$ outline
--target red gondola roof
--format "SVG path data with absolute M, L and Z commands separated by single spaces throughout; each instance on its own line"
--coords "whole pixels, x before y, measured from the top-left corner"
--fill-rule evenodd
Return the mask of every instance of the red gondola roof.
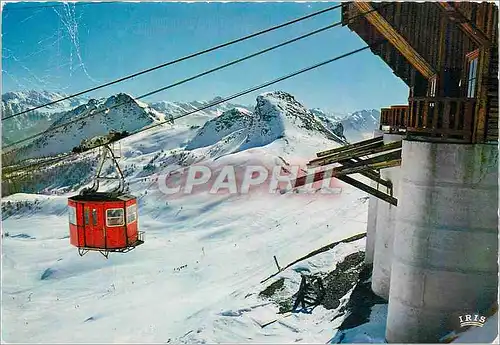
M 69 198 L 69 200 L 76 201 L 127 201 L 132 200 L 137 198 L 132 195 L 128 194 L 120 193 L 96 192 L 94 193 L 87 194 L 81 195 L 76 195 Z

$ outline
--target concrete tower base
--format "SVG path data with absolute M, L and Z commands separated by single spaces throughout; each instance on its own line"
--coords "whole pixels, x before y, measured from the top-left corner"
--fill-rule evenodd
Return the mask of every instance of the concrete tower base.
M 378 198 L 371 196 L 369 198 L 367 225 L 366 250 L 365 248 L 365 264 L 373 264 L 375 246 L 376 230 L 377 212 Z M 383 132 L 379 130 L 375 130 L 373 134 L 373 138 L 378 137 L 383 135 Z M 370 187 L 377 188 L 377 182 L 372 182 Z
M 387 300 L 389 299 L 390 281 L 391 274 L 392 254 L 396 213 L 398 207 L 392 205 L 382 200 L 378 200 L 377 205 L 376 229 L 373 264 L 372 279 L 372 289 L 375 294 Z M 399 179 L 400 166 L 381 170 L 381 177 L 393 183 L 393 196 L 398 197 Z M 388 143 L 401 140 L 402 136 L 398 135 L 384 134 L 384 143 Z
M 403 343 L 436 342 L 445 334 L 454 329 L 460 329 L 458 316 L 476 312 L 484 313 L 497 301 L 498 275 L 498 149 L 496 145 L 470 145 L 446 144 L 412 141 L 404 141 L 402 151 L 403 156 L 395 238 L 386 335 L 387 342 Z
M 368 209 L 367 228 L 366 246 L 365 253 L 365 264 L 373 264 L 375 245 L 376 232 L 377 210 L 378 202 L 378 198 L 370 195 Z M 371 185 L 374 188 L 376 188 L 376 182 Z

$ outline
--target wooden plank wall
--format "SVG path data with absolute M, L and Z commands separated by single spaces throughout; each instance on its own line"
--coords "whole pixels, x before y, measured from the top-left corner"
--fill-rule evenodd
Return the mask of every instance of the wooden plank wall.
M 453 6 L 457 9 L 470 21 L 474 23 L 475 27 L 483 32 L 486 36 L 492 40 L 497 36 L 498 27 L 495 23 L 495 18 L 498 14 L 498 8 L 495 3 L 487 2 L 483 2 L 479 3 L 475 2 L 454 2 Z
M 442 21 L 444 17 L 441 8 L 430 2 L 397 2 L 396 7 L 400 9 L 399 13 L 390 7 L 383 7 L 379 10 L 386 20 L 394 26 L 397 30 L 435 70 L 441 70 L 440 78 L 447 81 L 439 83 L 436 96 L 460 97 L 464 91 L 460 82 L 466 54 L 476 49 L 474 42 L 463 33 L 456 24 L 446 21 L 443 26 Z M 410 96 L 424 96 L 427 89 L 425 84 L 424 91 L 418 86 L 419 78 L 413 78 L 413 85 L 417 86 L 418 92 Z M 445 45 L 444 60 L 440 56 L 440 36 L 444 35 Z
M 484 75 L 478 89 L 484 90 L 485 94 L 479 95 L 485 97 L 481 101 L 486 103 L 485 140 L 489 142 L 498 140 L 498 60 L 498 7 L 493 3 L 484 2 L 480 3 L 460 2 L 455 2 L 454 5 L 466 18 L 474 24 L 476 28 L 482 31 L 489 40 L 491 44 L 488 55 L 489 59 L 488 64 L 478 72 Z
M 484 75 L 481 84 L 480 89 L 484 89 L 486 94 L 486 128 L 485 141 L 498 141 L 498 88 L 498 7 L 493 3 L 482 2 L 482 3 L 457 2 L 453 4 L 460 12 L 488 37 L 491 44 L 489 55 L 489 64 L 479 71 Z

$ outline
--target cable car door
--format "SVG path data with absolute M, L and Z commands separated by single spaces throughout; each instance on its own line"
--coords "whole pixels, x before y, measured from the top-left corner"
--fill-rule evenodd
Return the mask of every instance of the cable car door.
M 106 232 L 103 219 L 103 209 L 102 205 L 98 204 L 90 204 L 87 206 L 85 206 L 84 216 L 85 220 L 85 227 L 86 231 L 85 235 L 86 239 L 86 243 L 88 247 L 101 248 L 105 248 L 106 241 L 105 240 L 106 236 Z

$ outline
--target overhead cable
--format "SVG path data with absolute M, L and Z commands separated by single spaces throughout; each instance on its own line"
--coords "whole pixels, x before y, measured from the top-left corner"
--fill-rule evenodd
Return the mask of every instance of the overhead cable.
M 27 137 L 4 146 L 4 149 L 15 146 L 21 143 L 26 142 L 50 132 L 66 126 L 83 120 L 87 118 L 95 116 L 101 113 L 107 112 L 112 109 L 131 103 L 135 100 L 145 98 L 158 93 L 186 83 L 207 75 L 252 58 L 292 43 L 319 33 L 337 26 L 341 24 L 341 21 L 335 23 L 283 42 L 230 62 L 179 81 L 164 87 L 159 88 L 123 102 L 114 105 L 88 114 L 74 119 L 70 121 L 49 128 L 45 131 L 40 132 Z M 370 12 L 375 11 L 375 8 L 367 12 L 359 14 L 351 18 L 351 21 Z
M 253 33 L 246 36 L 223 43 L 204 50 L 199 51 L 161 64 L 120 78 L 111 81 L 61 98 L 8 116 L 4 117 L 2 121 L 42 108 L 94 91 L 116 84 L 153 71 L 202 55 L 246 40 L 262 35 L 267 33 L 302 21 L 339 8 L 343 5 L 340 4 L 318 11 L 312 13 L 275 26 Z
M 318 68 L 361 52 L 374 47 L 382 43 L 386 42 L 386 40 L 379 40 L 372 44 L 349 52 L 324 61 L 302 69 L 288 74 L 256 86 L 244 90 L 197 108 L 182 114 L 174 118 L 174 120 L 181 118 L 226 102 L 266 87 L 291 78 Z M 143 128 L 128 135 L 127 137 L 141 133 L 164 124 L 169 123 L 169 119 Z M 89 148 L 91 150 L 106 145 L 106 143 Z M 60 161 L 72 156 L 61 157 Z M 85 150 L 80 153 L 86 152 L 89 150 Z M 17 171 L 15 170 L 9 172 L 11 173 Z M 72 154 L 77 156 L 77 153 Z

